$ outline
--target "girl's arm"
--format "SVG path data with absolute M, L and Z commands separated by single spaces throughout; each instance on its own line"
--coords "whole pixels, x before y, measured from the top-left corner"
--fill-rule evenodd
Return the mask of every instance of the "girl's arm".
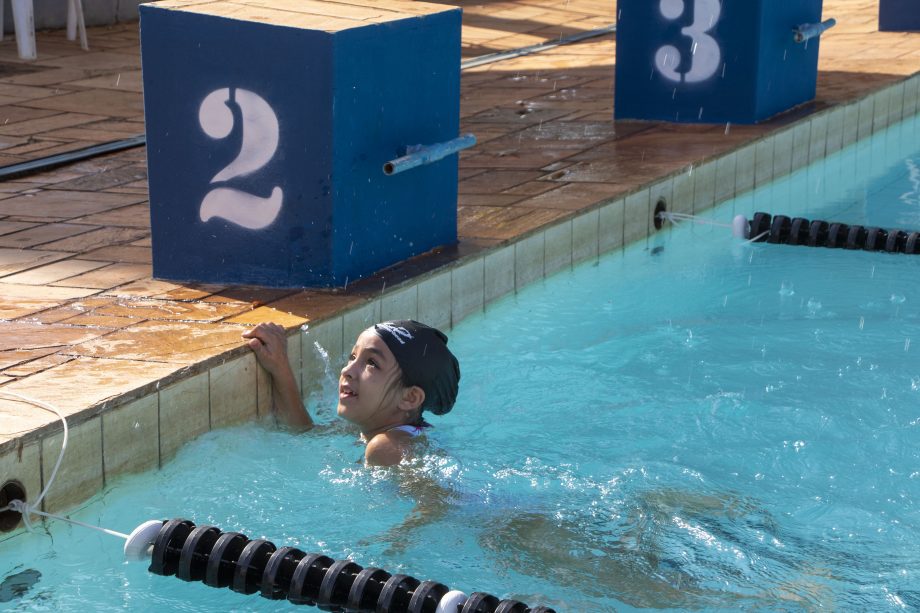
M 288 361 L 287 352 L 287 333 L 282 326 L 272 323 L 263 323 L 242 334 L 243 338 L 248 339 L 248 344 L 255 354 L 258 362 L 269 374 L 272 380 L 272 393 L 273 413 L 282 424 L 296 430 L 304 431 L 313 427 L 313 421 L 303 404 L 293 372 Z

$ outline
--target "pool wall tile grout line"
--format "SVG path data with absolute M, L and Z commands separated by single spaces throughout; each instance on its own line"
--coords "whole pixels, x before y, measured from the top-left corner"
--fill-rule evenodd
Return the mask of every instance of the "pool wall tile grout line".
M 334 378 L 350 339 L 376 321 L 406 313 L 437 327 L 451 328 L 471 314 L 484 312 L 491 303 L 556 273 L 654 236 L 653 211 L 660 197 L 666 200 L 668 211 L 700 214 L 727 200 L 821 160 L 916 113 L 920 95 L 919 73 L 857 100 L 824 109 L 728 151 L 653 180 L 628 193 L 605 199 L 555 222 L 390 287 L 329 317 L 312 321 L 289 337 L 289 356 L 304 397 L 319 391 L 326 379 L 327 366 L 313 343 L 317 342 L 328 355 L 330 375 Z M 186 442 L 211 429 L 267 416 L 272 385 L 244 344 L 199 363 L 182 366 L 117 398 L 109 398 L 71 416 L 74 442 L 54 488 L 43 503 L 43 511 L 63 510 L 86 500 L 124 472 L 143 470 L 145 465 L 163 467 Z M 0 468 L 16 463 L 12 476 L 24 481 L 31 496 L 44 484 L 46 465 L 59 450 L 60 424 L 50 423 L 0 445 Z M 104 459 L 105 448 L 130 447 L 130 442 L 111 439 L 126 428 L 102 425 L 116 412 L 133 408 L 142 411 L 147 398 L 156 417 L 156 441 L 150 460 L 133 463 Z M 214 387 L 224 372 L 229 380 L 241 380 L 252 388 L 247 394 L 231 393 L 236 399 L 214 415 Z M 29 476 L 29 452 L 18 458 L 19 450 L 34 449 L 37 484 Z

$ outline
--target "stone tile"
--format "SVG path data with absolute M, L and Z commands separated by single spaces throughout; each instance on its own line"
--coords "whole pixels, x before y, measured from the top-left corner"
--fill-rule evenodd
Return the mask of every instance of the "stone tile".
M 717 164 L 715 161 L 708 161 L 700 165 L 694 169 L 695 180 L 694 182 L 693 213 L 697 214 L 710 209 L 713 205 L 715 197 L 715 187 Z M 652 217 L 650 213 L 649 220 L 650 222 Z
M 238 424 L 253 420 L 257 415 L 258 398 L 257 393 L 256 361 L 254 354 L 250 353 L 211 368 L 209 380 L 210 394 L 210 425 L 212 429 Z M 298 367 L 295 373 L 300 373 L 299 345 L 297 355 L 288 357 L 295 359 Z M 295 337 L 299 342 L 299 334 Z
M 31 107 L 61 111 L 76 115 L 89 109 L 103 109 L 109 116 L 129 118 L 143 114 L 143 100 L 135 93 L 101 89 L 93 89 L 43 98 L 30 100 L 27 104 Z
M 451 323 L 455 325 L 471 314 L 481 312 L 484 306 L 484 258 L 476 258 L 451 270 Z
M 0 394 L 0 444 L 5 449 L 21 434 L 25 434 L 41 428 L 45 428 L 59 422 L 58 418 L 51 412 L 39 408 L 28 400 L 42 400 L 34 398 L 29 394 L 16 389 L 18 380 L 14 379 L 10 382 L 5 384 L 0 390 L 5 393 Z
M 481 171 L 469 178 L 460 181 L 458 187 L 460 194 L 494 194 L 498 192 L 505 192 L 521 185 L 535 180 L 544 174 L 540 171 L 526 170 L 509 170 L 498 169 Z
M 0 350 L 0 371 L 10 368 L 22 363 L 38 359 L 54 353 L 58 350 L 58 347 L 39 347 L 30 349 L 11 348 L 7 348 Z
M 484 258 L 484 305 L 488 304 L 507 294 L 515 291 L 515 245 L 509 245 L 486 254 Z
M 33 194 L 26 194 L 0 200 L 0 215 L 9 215 L 24 219 L 40 219 L 44 221 L 64 220 L 110 210 L 144 200 L 141 196 L 126 194 L 113 194 L 97 192 L 87 192 L 56 190 L 44 190 Z
M 34 223 L 0 220 L 0 236 L 5 236 L 11 233 L 18 232 L 25 229 L 36 227 L 38 224 Z
M 130 245 L 117 245 L 102 248 L 73 256 L 77 259 L 80 259 L 120 263 L 151 264 L 152 260 L 152 253 L 150 248 Z
M 76 223 L 83 223 L 104 226 L 121 226 L 143 228 L 150 229 L 150 221 L 149 204 L 145 202 L 141 204 L 136 204 L 93 214 L 86 214 L 82 217 L 72 220 Z M 136 196 L 128 195 L 116 195 L 119 197 L 137 200 Z
M 757 141 L 755 149 L 754 170 L 754 186 L 758 187 L 773 180 L 774 176 L 774 150 L 775 146 L 774 139 L 769 136 Z
M 645 188 L 627 196 L 625 200 L 624 211 L 624 245 L 628 245 L 634 242 L 646 239 L 649 233 L 649 226 L 651 214 L 650 210 L 649 189 Z
M 890 88 L 889 112 L 888 125 L 901 121 L 903 117 L 904 102 L 905 82 L 900 82 Z
M 905 118 L 910 117 L 917 113 L 918 107 L 920 104 L 920 75 L 915 75 L 914 77 L 906 81 L 904 86 L 903 109 L 902 116 Z
M 122 185 L 147 179 L 147 169 L 133 165 L 128 165 L 84 174 L 68 181 L 64 181 L 51 186 L 52 189 L 58 189 L 78 191 L 104 191 Z M 108 135 L 101 134 L 99 130 L 93 128 L 97 124 L 91 124 L 83 130 L 74 129 L 49 133 L 45 135 L 52 138 L 55 134 L 75 138 L 79 134 L 83 134 L 87 137 L 95 137 L 105 141 L 119 140 L 125 136 L 116 133 Z
M 0 474 L 4 482 L 8 480 L 15 480 L 22 486 L 25 492 L 27 502 L 33 502 L 38 496 L 42 488 L 40 453 L 40 442 L 34 442 L 21 446 L 12 444 L 4 446 L 10 448 L 0 451 Z M 32 515 L 31 519 L 38 520 L 40 516 Z M 0 418 L 2 418 L 2 408 L 0 408 Z M 24 525 L 20 521 L 19 528 Z M 4 437 L 0 437 L 1 442 Z
M 864 105 L 861 103 L 854 102 L 844 107 L 843 124 L 841 132 L 842 141 L 841 142 L 841 148 L 848 146 L 857 140 L 860 126 L 860 107 Z M 864 119 L 868 114 L 865 110 L 862 114 L 864 123 L 868 120 Z M 830 154 L 830 138 L 829 136 L 828 151 Z M 865 124 L 862 131 L 867 132 Z M 868 124 L 870 130 L 872 124 Z
M 366 329 L 372 325 L 381 321 L 381 308 L 379 299 L 369 301 L 358 307 L 351 309 L 343 315 L 343 338 L 346 344 L 350 346 L 359 335 Z
M 96 337 L 102 334 L 97 330 L 78 328 L 64 325 L 23 323 L 15 322 L 4 322 L 2 327 L 3 333 L 0 337 L 0 352 L 18 350 L 16 351 L 64 346 L 84 342 Z
M 672 181 L 671 200 L 668 207 L 668 211 L 679 213 L 692 214 L 695 198 L 695 185 L 698 173 L 696 166 L 690 166 L 680 173 L 673 176 L 671 180 Z
M 171 370 L 181 365 L 190 365 L 213 357 L 243 344 L 241 336 L 242 328 L 231 326 L 215 326 L 200 322 L 146 321 L 76 345 L 67 351 L 74 355 L 96 358 L 117 358 L 121 361 L 134 360 L 148 364 L 150 370 L 166 369 Z
M 520 236 L 568 215 L 567 211 L 563 210 L 531 208 L 520 206 L 512 207 L 460 207 L 458 211 L 458 231 L 461 239 L 487 239 L 506 240 Z
M 38 250 L 27 250 L 11 248 L 0 248 L 0 278 L 8 275 L 44 264 L 66 258 L 67 254 L 58 252 Z
M 142 93 L 142 82 L 140 70 L 125 70 L 114 73 L 88 79 L 72 80 L 68 80 L 70 86 L 78 86 L 86 88 L 94 88 L 130 91 L 137 93 Z
M 535 281 L 543 278 L 545 274 L 545 236 L 543 232 L 539 232 L 515 243 L 515 289 L 518 291 Z
M 735 194 L 738 195 L 753 189 L 755 178 L 755 165 L 756 143 L 751 143 L 736 150 L 736 169 Z
M 447 329 L 451 327 L 451 306 L 452 302 L 451 291 L 451 275 L 449 271 L 442 271 L 418 283 L 418 321 L 439 329 Z M 353 339 L 345 341 L 347 346 Z M 348 339 L 347 332 L 344 337 Z
M 871 134 L 880 131 L 889 125 L 891 98 L 892 93 L 891 88 L 886 88 L 873 94 L 873 100 L 872 123 Z
M 8 368 L 3 373 L 13 377 L 24 378 L 42 372 L 70 361 L 74 358 L 57 352 L 41 358 L 22 363 L 16 366 Z M 97 332 L 103 332 L 103 330 L 97 330 Z
M 381 320 L 386 321 L 404 319 L 416 319 L 418 315 L 418 292 L 416 284 L 412 283 L 407 287 L 386 293 L 381 298 Z
M 52 242 L 62 238 L 80 234 L 92 230 L 93 226 L 78 224 L 50 223 L 36 226 L 17 232 L 0 236 L 0 247 L 7 247 L 23 249 Z M 58 251 L 60 250 L 49 247 L 42 247 L 46 250 Z
M 86 327 L 97 329 L 102 329 L 115 330 L 138 324 L 142 320 L 135 318 L 97 315 L 91 312 L 85 313 L 61 320 L 62 324 Z
M 625 205 L 625 199 L 619 199 L 601 207 L 598 211 L 598 249 L 600 255 L 620 248 L 624 246 Z
M 270 302 L 265 306 L 278 312 L 287 313 L 292 316 L 301 317 L 308 321 L 322 320 L 336 313 L 341 313 L 348 309 L 359 305 L 367 299 L 359 294 L 331 292 L 305 291 L 289 295 Z
M 137 299 L 130 298 L 116 300 L 95 309 L 96 314 L 103 315 L 144 319 L 193 322 L 216 322 L 237 315 L 247 308 L 240 305 L 211 302 L 210 303 L 154 299 Z
M 807 163 L 811 163 L 824 158 L 827 143 L 828 121 L 828 113 L 821 113 L 814 116 L 810 123 Z
M 102 413 L 102 445 L 104 476 L 107 483 L 117 476 L 128 473 L 137 473 L 159 466 L 159 398 L 157 392 Z
M 624 193 L 626 189 L 622 184 L 610 183 L 577 182 L 562 185 L 556 189 L 522 200 L 521 205 L 526 207 L 556 209 L 566 211 L 577 211 L 601 201 Z
M 576 217 L 572 221 L 572 259 L 574 265 L 584 261 L 596 260 L 598 256 L 598 243 L 599 209 L 594 209 Z
M 774 179 L 785 177 L 792 171 L 795 139 L 796 133 L 802 127 L 797 125 L 793 127 L 785 129 L 773 135 L 774 143 L 774 167 L 773 171 Z M 804 142 L 807 142 L 807 134 Z
M 843 141 L 844 137 L 844 122 L 847 112 L 845 107 L 839 107 L 834 109 L 827 114 L 827 137 L 825 149 L 825 155 L 830 155 L 835 152 L 840 150 L 844 145 Z
M 809 144 L 811 140 L 811 121 L 806 121 L 797 125 L 792 128 L 792 149 L 791 166 L 788 172 L 794 172 L 799 169 L 804 167 L 808 164 Z
M 72 237 L 45 243 L 42 249 L 80 253 L 94 250 L 103 247 L 132 242 L 150 235 L 145 229 L 133 228 L 106 227 L 100 228 L 93 226 L 74 224 L 84 232 Z
M 2 389 L 52 404 L 68 416 L 72 415 L 120 397 L 134 393 L 173 373 L 177 369 L 173 365 L 125 360 L 98 360 L 79 358 L 26 378 L 6 384 Z M 87 385 L 87 381 L 92 381 L 92 385 Z
M 3 282 L 8 283 L 30 285 L 45 285 L 75 276 L 106 266 L 104 262 L 65 260 L 42 266 L 23 272 L 3 277 Z
M 733 152 L 720 157 L 715 162 L 714 204 L 719 204 L 735 196 L 736 177 L 737 153 Z
M 50 285 L 77 288 L 89 288 L 101 290 L 111 288 L 149 277 L 152 273 L 151 265 L 144 264 L 129 264 L 115 263 L 117 264 L 105 265 L 86 273 L 70 277 L 64 280 L 53 283 Z
M 46 117 L 0 126 L 0 135 L 15 136 L 27 136 L 40 134 L 61 128 L 81 125 L 101 120 L 104 116 L 81 113 L 58 113 Z
M 545 248 L 544 265 L 545 275 L 550 275 L 558 271 L 572 267 L 573 237 L 572 221 L 569 220 L 547 228 L 545 232 Z
M 103 470 L 102 433 L 101 420 L 98 416 L 80 424 L 69 425 L 69 431 L 65 459 L 61 464 L 53 482 L 47 492 L 42 505 L 45 512 L 61 512 L 69 510 L 101 489 L 104 483 Z M 63 441 L 63 431 L 43 438 L 41 444 L 43 483 L 47 483 L 60 453 Z
M 210 426 L 209 407 L 209 372 L 203 372 L 180 381 L 175 384 L 159 390 L 159 423 L 160 459 L 161 465 L 171 459 L 184 444 L 209 430 Z
M 268 306 L 262 306 L 222 320 L 227 323 L 250 326 L 254 326 L 260 323 L 271 322 L 276 323 L 286 328 L 296 327 L 307 323 L 308 319 L 291 313 L 284 312 Z

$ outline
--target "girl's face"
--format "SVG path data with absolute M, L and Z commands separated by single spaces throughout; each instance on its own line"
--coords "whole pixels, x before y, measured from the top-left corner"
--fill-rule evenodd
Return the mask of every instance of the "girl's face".
M 402 387 L 400 383 L 401 373 L 398 363 L 387 345 L 372 329 L 367 329 L 358 337 L 347 362 L 341 372 L 339 386 L 338 415 L 356 424 L 365 432 L 400 424 L 404 416 L 398 405 Z

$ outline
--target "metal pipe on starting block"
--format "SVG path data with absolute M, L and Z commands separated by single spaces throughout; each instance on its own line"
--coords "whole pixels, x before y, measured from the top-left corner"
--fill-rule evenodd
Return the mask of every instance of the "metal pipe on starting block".
M 476 137 L 472 134 L 464 134 L 456 138 L 445 142 L 428 145 L 420 145 L 408 146 L 404 156 L 386 162 L 383 166 L 383 171 L 387 176 L 392 175 L 435 162 L 447 156 L 476 145 Z
M 820 23 L 816 23 L 802 24 L 793 29 L 793 38 L 795 42 L 802 43 L 810 39 L 819 37 L 823 33 L 836 25 L 836 20 L 832 18 Z

